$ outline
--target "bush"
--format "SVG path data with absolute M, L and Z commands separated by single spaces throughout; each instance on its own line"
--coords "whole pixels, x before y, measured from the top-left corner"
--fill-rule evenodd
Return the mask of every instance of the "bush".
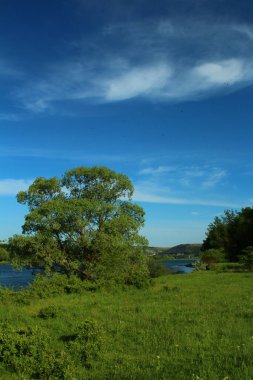
M 10 368 L 18 374 L 24 374 L 36 379 L 66 379 L 71 369 L 70 359 L 65 352 L 59 352 L 51 350 L 51 339 L 46 333 L 38 328 L 23 328 L 17 329 L 7 326 L 2 326 L 0 334 L 0 361 Z
M 72 352 L 74 352 L 75 356 L 79 358 L 79 359 L 85 367 L 90 367 L 93 360 L 98 358 L 101 350 L 103 340 L 102 337 L 102 330 L 98 323 L 94 321 L 90 320 L 86 320 L 81 324 L 77 326 L 75 334 L 72 336 L 72 340 L 70 343 L 70 348 Z
M 54 274 L 51 278 L 43 275 L 37 275 L 33 283 L 29 287 L 29 289 L 32 294 L 41 298 L 46 298 L 52 296 L 60 295 L 62 294 L 81 293 L 85 291 L 96 291 L 97 285 L 93 283 L 86 281 L 81 281 L 77 276 L 73 275 L 69 277 L 65 275 L 59 274 Z
M 248 247 L 242 251 L 242 254 L 239 259 L 240 263 L 242 263 L 244 265 L 245 269 L 250 270 L 248 271 L 253 271 L 253 247 L 251 246 Z
M 0 261 L 8 261 L 10 258 L 9 252 L 4 248 L 5 247 L 0 246 Z
M 50 306 L 41 309 L 38 314 L 38 317 L 43 319 L 56 318 L 60 313 L 62 309 L 60 307 L 53 305 L 48 305 Z
M 24 305 L 28 305 L 31 303 L 32 299 L 31 294 L 26 289 L 22 289 L 22 291 L 16 291 L 12 289 L 2 287 L 4 288 L 1 288 L 0 286 L 0 302 L 4 304 L 15 303 L 21 304 Z
M 148 263 L 149 275 L 152 278 L 156 278 L 165 275 L 171 274 L 172 272 L 173 271 L 165 267 L 165 265 L 156 259 L 152 257 L 149 257 Z
M 205 251 L 200 254 L 200 260 L 204 263 L 208 265 L 208 266 L 213 264 L 222 262 L 226 261 L 225 258 L 225 254 L 223 250 L 219 249 L 210 249 Z
M 224 272 L 240 272 L 244 269 L 242 264 L 235 262 L 233 263 L 227 262 L 223 263 L 221 263 L 213 264 L 211 265 L 211 269 Z

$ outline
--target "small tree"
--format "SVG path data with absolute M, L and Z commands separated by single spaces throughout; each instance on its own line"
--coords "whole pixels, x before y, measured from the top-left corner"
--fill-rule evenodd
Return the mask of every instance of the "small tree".
M 209 265 L 225 261 L 225 255 L 223 250 L 217 249 L 210 249 L 206 251 L 201 253 L 200 256 L 200 260 L 204 263 L 208 265 Z
M 29 212 L 26 216 L 23 228 L 23 235 L 13 237 L 9 242 L 12 251 L 15 255 L 16 261 L 26 265 L 39 266 L 45 269 L 49 272 L 56 269 L 68 274 L 73 273 L 84 279 L 89 279 L 101 277 L 115 277 L 119 280 L 129 281 L 129 276 L 133 277 L 139 274 L 145 277 L 147 273 L 147 266 L 143 248 L 147 245 L 146 239 L 139 235 L 139 230 L 144 224 L 144 212 L 141 207 L 130 202 L 134 187 L 126 176 L 103 167 L 81 167 L 66 172 L 62 179 L 55 178 L 47 179 L 40 177 L 36 179 L 27 191 L 19 193 L 17 197 L 19 202 L 28 206 Z
M 242 251 L 242 256 L 241 254 L 240 259 L 239 261 L 244 265 L 247 270 L 253 271 L 253 246 L 250 246 L 248 247 Z

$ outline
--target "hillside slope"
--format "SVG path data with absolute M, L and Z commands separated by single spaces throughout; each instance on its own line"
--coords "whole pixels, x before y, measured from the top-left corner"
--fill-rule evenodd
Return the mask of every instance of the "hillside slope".
M 170 248 L 165 249 L 158 251 L 157 249 L 157 255 L 160 256 L 166 256 L 170 255 L 176 257 L 185 257 L 183 256 L 189 257 L 189 256 L 193 257 L 197 257 L 199 256 L 202 244 L 181 244 Z

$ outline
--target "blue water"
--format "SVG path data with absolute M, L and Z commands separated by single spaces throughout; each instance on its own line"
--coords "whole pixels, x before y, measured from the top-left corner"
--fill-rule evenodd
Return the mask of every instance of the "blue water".
M 31 283 L 33 282 L 34 277 L 37 272 L 38 274 L 38 270 L 36 271 L 31 269 L 27 269 L 25 268 L 21 270 L 17 270 L 13 269 L 12 265 L 8 264 L 2 264 L 4 265 L 0 265 L 0 285 L 3 287 L 13 288 L 16 289 L 20 287 L 26 287 Z
M 26 268 L 21 270 L 16 270 L 9 264 L 0 265 L 0 286 L 5 287 L 17 289 L 21 287 L 26 287 L 33 282 L 35 274 L 39 272 L 39 270 L 29 269 Z M 190 273 L 194 271 L 194 268 L 186 267 L 185 265 L 196 262 L 198 260 L 164 260 L 166 261 L 161 261 L 165 266 L 173 270 L 177 273 Z
M 199 260 L 163 260 L 165 261 L 161 261 L 167 268 L 172 269 L 178 273 L 183 273 L 181 274 L 188 273 L 192 273 L 194 270 L 194 268 L 188 267 L 185 265 L 190 264 L 194 264 Z

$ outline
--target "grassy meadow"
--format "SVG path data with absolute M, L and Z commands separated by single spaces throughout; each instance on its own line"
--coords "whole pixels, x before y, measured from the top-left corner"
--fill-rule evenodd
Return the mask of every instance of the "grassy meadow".
M 0 380 L 37 378 L 52 379 L 101 379 L 150 380 L 158 379 L 169 380 L 179 379 L 204 380 L 249 380 L 253 378 L 253 273 L 232 273 L 200 272 L 187 275 L 169 275 L 155 280 L 150 288 L 142 289 L 131 287 L 123 289 L 109 289 L 88 290 L 77 293 L 53 295 L 42 298 L 29 295 L 29 291 L 17 296 L 7 290 L 6 298 L 2 289 L 1 294 L 0 320 L 1 328 L 0 347 L 3 344 L 5 329 L 16 331 L 28 326 L 51 338 L 47 342 L 52 352 L 57 351 L 65 364 L 65 373 L 60 375 L 38 375 L 26 374 L 26 367 L 19 364 L 12 364 L 12 359 L 17 353 L 17 348 L 1 350 Z M 87 339 L 79 341 L 79 347 L 72 343 L 72 338 L 77 326 L 84 321 L 95 326 L 88 338 L 91 344 L 87 346 Z M 91 352 L 90 359 L 84 362 L 79 354 L 82 343 Z

